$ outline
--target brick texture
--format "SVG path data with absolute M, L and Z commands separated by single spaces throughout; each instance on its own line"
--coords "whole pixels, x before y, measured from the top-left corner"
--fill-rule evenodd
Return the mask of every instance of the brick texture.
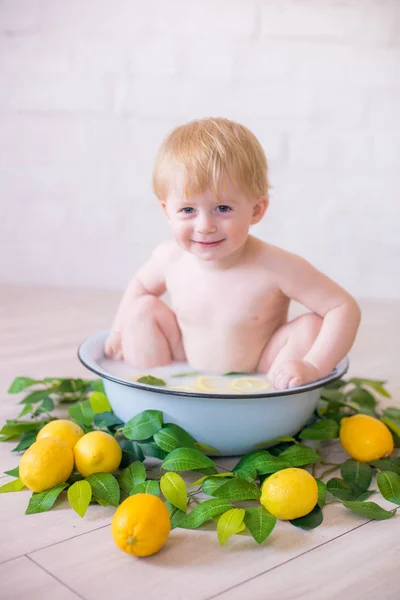
M 169 230 L 151 187 L 153 160 L 161 141 L 170 130 L 185 121 L 206 116 L 224 116 L 245 123 L 259 138 L 270 162 L 271 204 L 264 220 L 253 229 L 257 236 L 302 255 L 360 298 L 400 298 L 399 260 L 400 118 L 400 2 L 390 0 L 146 0 L 0 0 L 0 240 L 3 258 L 0 262 L 0 281 L 122 288 L 158 242 L 168 237 Z

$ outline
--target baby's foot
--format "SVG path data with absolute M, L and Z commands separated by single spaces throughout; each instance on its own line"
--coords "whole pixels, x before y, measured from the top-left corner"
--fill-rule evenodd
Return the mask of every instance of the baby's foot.
M 281 364 L 274 371 L 270 378 L 275 389 L 285 389 L 295 387 L 318 380 L 321 376 L 320 371 L 309 362 L 301 360 L 292 360 Z
M 109 335 L 105 343 L 104 353 L 107 358 L 114 360 L 123 360 L 122 343 L 122 339 L 121 332 L 112 330 Z

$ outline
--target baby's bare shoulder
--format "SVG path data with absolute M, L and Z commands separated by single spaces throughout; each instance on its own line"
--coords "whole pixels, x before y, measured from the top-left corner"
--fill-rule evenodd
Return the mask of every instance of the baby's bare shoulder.
M 154 249 L 152 253 L 152 257 L 153 259 L 166 265 L 173 263 L 181 257 L 183 251 L 177 244 L 174 240 L 169 240 L 161 243 L 157 245 Z
M 268 270 L 271 272 L 282 273 L 282 270 L 290 270 L 294 268 L 304 261 L 301 257 L 274 245 L 261 241 L 263 240 L 256 239 L 254 245 L 254 250 L 257 261 Z

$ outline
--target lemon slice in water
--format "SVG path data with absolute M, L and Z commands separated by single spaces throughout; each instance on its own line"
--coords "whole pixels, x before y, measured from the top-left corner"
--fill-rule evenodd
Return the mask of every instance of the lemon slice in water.
M 262 377 L 257 377 L 253 376 L 251 377 L 242 377 L 233 379 L 229 381 L 229 387 L 232 391 L 246 393 L 252 393 L 267 390 L 271 388 L 271 383 Z
M 213 393 L 218 393 L 229 392 L 228 383 L 226 379 L 222 376 L 199 376 L 194 383 L 196 391 L 206 392 Z

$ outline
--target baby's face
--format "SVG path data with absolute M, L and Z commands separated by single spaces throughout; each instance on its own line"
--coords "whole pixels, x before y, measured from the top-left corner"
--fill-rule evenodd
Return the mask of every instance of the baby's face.
M 204 261 L 214 261 L 223 259 L 233 254 L 243 247 L 248 236 L 250 225 L 259 220 L 257 208 L 255 209 L 257 203 L 237 192 L 233 195 L 222 191 L 217 195 L 215 189 L 211 188 L 202 194 L 186 197 L 177 191 L 171 192 L 166 201 L 162 203 L 176 241 L 182 248 Z

